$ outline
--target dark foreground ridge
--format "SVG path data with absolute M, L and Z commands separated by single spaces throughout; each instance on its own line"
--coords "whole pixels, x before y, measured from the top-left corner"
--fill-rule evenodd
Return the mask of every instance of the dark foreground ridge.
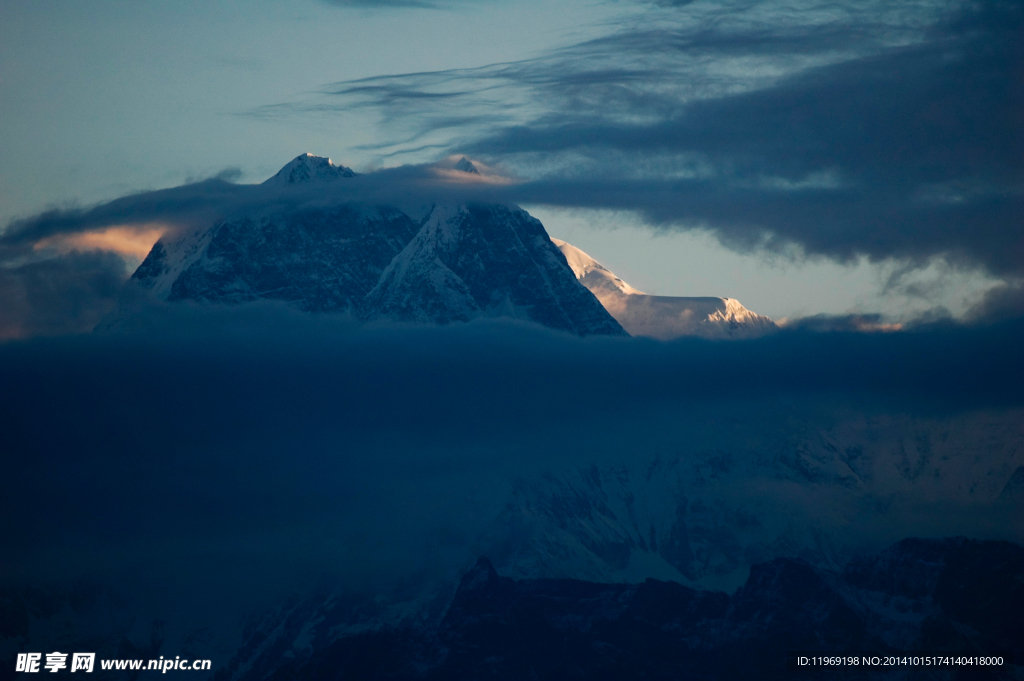
M 233 663 L 218 673 L 217 679 L 272 679 L 276 681 L 315 679 L 552 679 L 656 679 L 925 678 L 930 679 L 1021 678 L 1024 649 L 1024 548 L 1008 542 L 906 539 L 879 554 L 851 562 L 841 573 L 820 570 L 800 560 L 779 559 L 753 566 L 746 584 L 734 594 L 696 590 L 671 582 L 648 580 L 641 584 L 603 584 L 574 580 L 514 580 L 499 576 L 485 557 L 465 575 L 440 625 L 428 628 L 390 629 L 331 639 L 325 635 L 337 615 L 328 604 L 306 614 L 301 621 L 278 620 L 252 631 Z M 875 670 L 787 670 L 787 651 L 797 650 L 836 654 L 858 651 L 973 651 L 973 655 L 1007 652 L 1017 664 L 1001 668 Z M 312 620 L 318 623 L 311 654 L 304 659 L 281 660 L 289 629 L 301 629 Z

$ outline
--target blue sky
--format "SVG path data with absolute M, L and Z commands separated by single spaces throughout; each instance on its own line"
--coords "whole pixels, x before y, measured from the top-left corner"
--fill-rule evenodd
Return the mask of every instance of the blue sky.
M 3 179 L 1 220 L 31 214 L 49 202 L 109 200 L 128 192 L 175 185 L 233 166 L 243 170 L 242 181 L 261 181 L 301 151 L 312 151 L 359 167 L 375 161 L 374 155 L 353 148 L 374 141 L 373 115 L 338 116 L 327 120 L 314 116 L 285 121 L 243 115 L 258 108 L 309 96 L 331 82 L 392 73 L 474 66 L 529 57 L 579 32 L 576 27 L 594 16 L 586 3 L 548 3 L 526 0 L 476 5 L 460 4 L 446 10 L 339 7 L 315 0 L 295 2 L 183 2 L 126 5 L 119 2 L 5 2 L 0 30 L 3 96 L 0 168 Z M 616 7 L 601 10 L 612 17 Z
M 183 185 L 231 169 L 237 182 L 259 182 L 301 151 L 325 155 L 363 172 L 466 153 L 526 182 L 511 197 L 542 219 L 550 232 L 584 249 L 638 288 L 662 295 L 727 295 L 778 319 L 820 314 L 879 313 L 896 322 L 951 314 L 964 319 L 1020 307 L 1022 276 L 1021 47 L 1019 6 L 997 2 L 818 3 L 806 0 L 689 2 L 507 0 L 423 3 L 315 0 L 205 3 L 29 2 L 2 0 L 0 18 L 0 225 L 15 233 L 45 209 L 85 207 L 134 193 Z M 24 253 L 5 256 L 7 267 L 24 264 Z

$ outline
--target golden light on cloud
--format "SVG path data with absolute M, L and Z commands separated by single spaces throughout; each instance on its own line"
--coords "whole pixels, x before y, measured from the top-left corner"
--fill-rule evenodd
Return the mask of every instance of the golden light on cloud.
M 462 171 L 450 169 L 435 169 L 435 174 L 443 180 L 456 183 L 494 185 L 506 185 L 513 184 L 514 180 L 506 177 L 467 173 Z
M 435 176 L 446 182 L 464 184 L 505 185 L 514 184 L 515 180 L 499 173 L 494 169 L 478 161 L 455 155 L 448 158 L 446 162 L 454 164 L 453 167 L 436 167 L 432 169 Z
M 877 332 L 886 333 L 897 332 L 903 330 L 903 324 L 896 322 L 892 323 L 872 322 L 857 319 L 854 323 L 856 330 L 862 332 Z
M 154 244 L 166 231 L 165 227 L 158 225 L 145 225 L 138 227 L 111 227 L 100 230 L 52 237 L 37 242 L 34 246 L 34 250 L 53 249 L 61 253 L 65 253 L 76 250 L 81 251 L 99 250 L 114 252 L 124 256 L 140 260 L 144 259 Z
M 839 326 L 838 330 L 868 333 L 894 333 L 904 330 L 904 324 L 900 322 L 884 322 L 868 317 L 861 317 L 853 314 L 850 318 L 837 317 L 844 325 Z M 806 318 L 791 318 L 786 317 L 775 320 L 776 325 L 781 328 L 797 326 Z

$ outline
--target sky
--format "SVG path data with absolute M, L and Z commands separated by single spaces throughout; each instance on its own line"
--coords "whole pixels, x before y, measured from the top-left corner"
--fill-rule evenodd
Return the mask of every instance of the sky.
M 25 236 L 42 215 L 70 215 L 113 200 L 217 177 L 236 183 L 260 182 L 300 152 L 319 153 L 364 173 L 466 155 L 517 181 L 500 199 L 519 203 L 543 220 L 550 234 L 582 248 L 634 286 L 653 294 L 730 296 L 775 319 L 877 314 L 890 321 L 991 319 L 1020 315 L 1024 274 L 1024 158 L 1021 8 L 1014 2 L 821 3 L 808 0 L 643 1 L 439 0 L 435 2 L 352 1 L 124 3 L 3 0 L 0 4 L 0 255 L 0 287 L 9 310 L 66 317 L 69 299 L 101 307 L 157 234 L 150 223 L 91 224 L 90 229 L 125 228 L 136 244 L 116 254 L 77 244 L 78 252 L 43 262 L 53 249 L 30 247 Z M 40 291 L 46 281 L 63 282 L 59 310 Z

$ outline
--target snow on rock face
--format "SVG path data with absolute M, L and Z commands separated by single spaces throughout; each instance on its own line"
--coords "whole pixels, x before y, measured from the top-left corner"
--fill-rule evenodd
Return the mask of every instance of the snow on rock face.
M 489 554 L 499 572 L 518 578 L 570 578 L 615 582 L 666 579 L 701 587 L 732 590 L 742 582 L 751 564 L 779 557 L 798 558 L 823 567 L 838 567 L 864 548 L 864 541 L 928 534 L 938 530 L 953 535 L 964 531 L 952 524 L 974 512 L 996 527 L 1019 515 L 1024 497 L 1014 493 L 1024 476 L 1024 411 L 1017 408 L 999 416 L 979 412 L 938 419 L 903 415 L 862 417 L 848 414 L 826 427 L 793 414 L 791 407 L 752 426 L 728 418 L 708 427 L 708 441 L 679 439 L 674 453 L 643 455 L 647 447 L 612 465 L 588 465 L 517 478 L 492 532 L 515 537 Z M 1009 538 L 1019 542 L 1022 532 L 1017 522 Z
M 391 263 L 367 298 L 364 310 L 368 317 L 380 316 L 415 322 L 436 321 L 463 321 L 480 316 L 500 316 L 524 319 L 580 334 L 622 334 L 621 329 L 586 289 L 580 286 L 548 237 L 541 223 L 524 211 L 503 206 L 474 204 L 466 206 L 437 206 L 431 213 L 418 233 Z
M 285 301 L 306 312 L 333 312 L 351 310 L 358 306 L 397 252 L 416 232 L 417 226 L 406 214 L 385 208 L 369 211 L 344 206 L 332 209 L 298 211 L 289 214 L 247 218 L 222 222 L 208 228 L 158 242 L 131 278 L 129 285 L 151 291 L 158 299 L 171 302 L 184 300 L 236 304 L 265 299 Z
M 340 206 L 293 209 L 285 212 L 249 215 L 160 239 L 131 278 L 126 294 L 140 291 L 159 300 L 238 304 L 264 299 L 284 301 L 306 312 L 348 312 L 364 320 L 385 318 L 418 323 L 448 323 L 482 317 L 511 317 L 582 335 L 597 334 L 625 335 L 624 330 L 575 276 L 539 221 L 521 209 L 496 205 L 434 205 L 424 217 L 413 217 L 393 207 L 346 204 Z M 307 154 L 296 158 L 265 184 L 282 186 L 299 182 L 324 182 L 353 175 L 349 169 L 332 165 L 329 160 Z M 125 308 L 114 314 L 125 318 Z
M 680 297 L 648 295 L 632 287 L 580 249 L 558 239 L 551 240 L 562 252 L 580 282 L 592 292 L 609 312 L 631 335 L 652 337 L 665 340 L 685 336 L 698 336 L 708 338 L 752 338 L 776 331 L 777 327 L 771 319 L 747 309 L 735 299 L 712 297 Z
M 336 166 L 330 159 L 306 153 L 297 157 L 287 164 L 276 174 L 262 184 L 270 186 L 284 186 L 301 183 L 331 181 L 341 178 L 353 177 L 355 173 L 349 168 L 342 166 Z

